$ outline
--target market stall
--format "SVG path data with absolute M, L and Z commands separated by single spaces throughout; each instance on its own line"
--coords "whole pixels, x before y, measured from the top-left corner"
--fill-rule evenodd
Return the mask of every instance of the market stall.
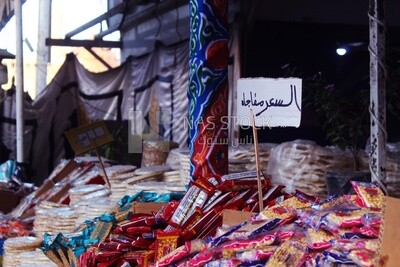
M 142 168 L 125 165 L 114 165 L 106 167 L 111 183 L 111 189 L 105 186 L 101 171 L 93 163 L 68 161 L 60 164 L 44 185 L 29 196 L 3 221 L 2 236 L 7 238 L 4 244 L 4 262 L 9 266 L 35 266 L 41 264 L 52 266 L 129 266 L 251 266 L 259 265 L 276 266 L 289 264 L 295 266 L 312 266 L 342 264 L 351 264 L 357 266 L 373 266 L 379 259 L 390 263 L 397 252 L 391 248 L 390 252 L 387 247 L 398 234 L 393 226 L 398 199 L 385 197 L 377 185 L 363 182 L 351 182 L 355 193 L 328 197 L 320 197 L 272 182 L 268 176 L 262 178 L 262 190 L 264 210 L 259 211 L 257 178 L 256 171 L 241 172 L 222 176 L 219 185 L 200 178 L 187 190 L 182 181 L 162 182 L 175 164 Z M 382 224 L 393 236 L 382 235 Z M 115 203 L 116 196 L 126 194 Z M 37 255 L 34 261 L 28 255 Z

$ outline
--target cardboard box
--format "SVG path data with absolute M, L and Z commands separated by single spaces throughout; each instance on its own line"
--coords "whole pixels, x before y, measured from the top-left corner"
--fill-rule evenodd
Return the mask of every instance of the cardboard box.
M 256 213 L 240 211 L 236 210 L 231 210 L 227 209 L 223 211 L 223 225 L 230 226 L 239 224 L 251 218 L 251 216 L 255 214 Z
M 380 254 L 381 254 L 381 259 L 380 266 L 389 267 L 395 267 L 400 266 L 400 227 L 399 223 L 400 215 L 400 199 L 391 197 L 386 197 L 386 204 L 384 225 L 383 232 L 383 236 Z
M 133 203 L 134 209 L 134 213 L 145 213 L 149 214 L 150 213 L 159 211 L 160 208 L 169 203 L 165 203 L 147 202 L 135 202 Z
M 400 227 L 399 223 L 400 215 L 400 199 L 395 198 L 391 197 L 386 197 L 386 207 L 385 211 L 383 235 L 380 254 L 380 259 L 379 266 L 384 267 L 396 267 L 400 266 Z M 223 210 L 223 224 L 228 226 L 240 224 L 250 218 L 254 213 L 232 210 Z
M 0 211 L 5 214 L 9 213 L 11 211 L 16 207 L 18 206 L 21 200 L 25 195 L 23 191 L 22 190 L 16 191 L 11 190 L 6 188 L 0 188 Z

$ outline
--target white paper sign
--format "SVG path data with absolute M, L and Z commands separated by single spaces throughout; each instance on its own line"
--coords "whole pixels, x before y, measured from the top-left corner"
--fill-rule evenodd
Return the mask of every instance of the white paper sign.
M 298 78 L 281 78 L 277 79 L 269 78 L 246 78 L 238 80 L 237 89 L 237 112 L 239 125 L 246 126 L 251 126 L 252 124 L 250 109 L 252 109 L 255 119 L 255 125 L 258 127 L 284 127 L 288 126 L 295 127 L 300 127 L 302 94 L 302 80 Z

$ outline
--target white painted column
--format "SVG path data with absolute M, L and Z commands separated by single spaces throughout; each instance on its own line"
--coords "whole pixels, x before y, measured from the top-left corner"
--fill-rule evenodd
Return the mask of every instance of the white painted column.
M 36 95 L 40 93 L 47 85 L 47 65 L 50 59 L 50 46 L 46 46 L 45 42 L 46 38 L 51 38 L 51 0 L 39 0 L 39 13 L 38 34 L 37 57 L 36 82 Z
M 384 18 L 385 20 L 384 0 L 369 0 L 369 18 L 370 38 L 369 42 L 370 60 L 370 104 L 371 126 L 371 137 L 370 166 L 372 181 L 377 182 L 382 184 L 386 184 L 386 144 L 387 140 L 386 125 L 386 78 L 385 55 L 385 29 Z
M 15 10 L 16 28 L 16 143 L 17 141 L 16 148 L 17 149 L 16 154 L 17 158 L 16 159 L 18 163 L 22 163 L 25 161 L 24 156 L 24 95 L 23 72 L 23 43 L 22 20 L 22 5 L 21 0 L 14 0 L 15 5 L 14 10 Z

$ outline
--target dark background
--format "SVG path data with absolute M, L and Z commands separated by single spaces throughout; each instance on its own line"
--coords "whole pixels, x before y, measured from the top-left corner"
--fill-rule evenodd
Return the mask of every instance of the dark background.
M 344 94 L 351 96 L 361 89 L 369 88 L 369 63 L 370 59 L 368 50 L 369 36 L 369 29 L 367 25 L 351 25 L 301 22 L 255 21 L 251 30 L 247 31 L 244 39 L 243 64 L 243 77 L 283 77 L 285 72 L 282 67 L 287 64 L 305 77 L 311 77 L 319 72 L 326 78 L 327 82 L 332 84 Z M 330 144 L 325 138 L 325 134 L 314 111 L 309 109 L 303 109 L 300 128 L 276 128 L 259 130 L 259 142 L 273 142 L 277 143 L 299 139 L 313 140 L 322 145 Z M 386 34 L 386 51 L 388 67 L 398 67 L 400 58 L 400 29 L 396 27 L 388 27 Z M 388 142 L 400 141 L 399 121 L 388 115 L 387 120 Z M 336 55 L 336 48 L 344 44 L 354 43 L 355 42 L 363 42 L 361 46 L 352 48 L 345 56 Z M 252 134 L 250 130 L 241 130 L 241 138 Z

